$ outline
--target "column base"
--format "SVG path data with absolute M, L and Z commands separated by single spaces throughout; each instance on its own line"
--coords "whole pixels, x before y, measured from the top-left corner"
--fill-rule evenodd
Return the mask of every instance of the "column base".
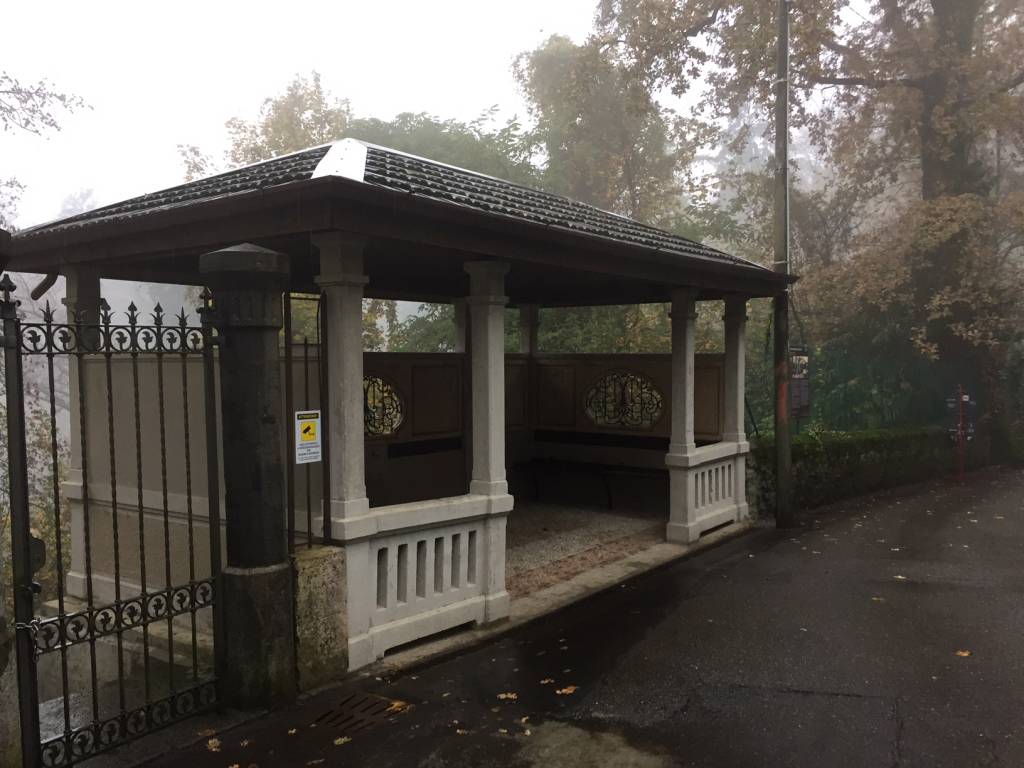
M 484 623 L 490 623 L 507 618 L 510 614 L 510 597 L 507 591 L 501 591 L 501 592 L 485 596 L 484 613 Z
M 224 669 L 220 671 L 223 696 L 227 704 L 243 709 L 261 708 L 294 700 L 297 690 L 296 679 L 293 612 L 293 575 L 290 563 L 286 562 L 262 568 L 225 568 L 220 579 L 221 590 L 216 599 L 220 602 L 223 631 L 217 642 L 223 643 Z
M 361 498 L 345 499 L 330 499 L 330 514 L 332 520 L 363 516 L 368 514 L 370 507 L 368 498 L 362 496 Z
M 495 481 L 471 480 L 469 489 L 469 493 L 475 495 L 498 496 L 503 496 L 508 495 L 508 485 L 507 481 Z
M 700 526 L 696 523 L 688 523 L 669 522 L 666 527 L 666 539 L 669 543 L 688 544 L 697 540 L 700 536 Z

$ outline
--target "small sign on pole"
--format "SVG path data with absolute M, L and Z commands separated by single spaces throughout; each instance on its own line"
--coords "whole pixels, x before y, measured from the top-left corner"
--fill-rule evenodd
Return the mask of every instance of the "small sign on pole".
M 322 458 L 321 416 L 320 410 L 295 411 L 295 464 L 304 464 L 320 462 Z

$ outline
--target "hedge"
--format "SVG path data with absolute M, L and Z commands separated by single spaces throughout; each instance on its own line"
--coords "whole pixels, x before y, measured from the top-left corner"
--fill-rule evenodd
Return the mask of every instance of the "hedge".
M 854 432 L 826 432 L 794 436 L 792 442 L 794 502 L 797 509 L 807 509 L 891 487 L 923 481 L 951 474 L 957 469 L 956 447 L 942 427 Z M 773 441 L 769 438 L 753 443 L 751 453 L 752 477 L 757 507 L 761 510 L 774 509 L 775 466 Z M 967 462 L 969 469 L 989 464 L 989 449 L 987 440 L 981 439 L 969 444 Z

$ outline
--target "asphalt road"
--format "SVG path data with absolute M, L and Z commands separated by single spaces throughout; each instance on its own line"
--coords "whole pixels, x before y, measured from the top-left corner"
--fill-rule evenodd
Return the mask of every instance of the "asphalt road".
M 295 707 L 223 733 L 207 734 L 197 746 L 163 756 L 157 766 L 392 766 L 433 768 L 471 766 L 620 767 L 707 766 L 1024 766 L 1024 572 L 1024 470 L 997 470 L 973 475 L 964 486 L 942 483 L 855 501 L 826 510 L 801 530 L 779 533 L 767 528 L 640 578 L 476 650 L 390 680 L 327 691 Z M 332 709 L 355 692 L 402 702 L 376 724 L 354 732 L 332 725 Z

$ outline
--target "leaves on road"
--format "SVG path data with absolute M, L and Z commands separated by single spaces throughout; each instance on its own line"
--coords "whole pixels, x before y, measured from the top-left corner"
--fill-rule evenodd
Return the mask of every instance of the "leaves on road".
M 516 701 L 518 698 L 518 694 L 513 692 L 504 692 L 497 695 L 498 700 Z
M 221 741 L 216 738 L 211 738 L 207 740 L 206 746 L 207 750 L 211 752 L 219 752 L 221 748 Z
M 569 695 L 574 693 L 579 687 L 575 685 L 570 685 L 563 688 L 555 690 L 556 695 Z
M 955 655 L 959 657 L 968 657 L 972 656 L 972 651 L 965 649 L 960 649 L 955 652 Z

